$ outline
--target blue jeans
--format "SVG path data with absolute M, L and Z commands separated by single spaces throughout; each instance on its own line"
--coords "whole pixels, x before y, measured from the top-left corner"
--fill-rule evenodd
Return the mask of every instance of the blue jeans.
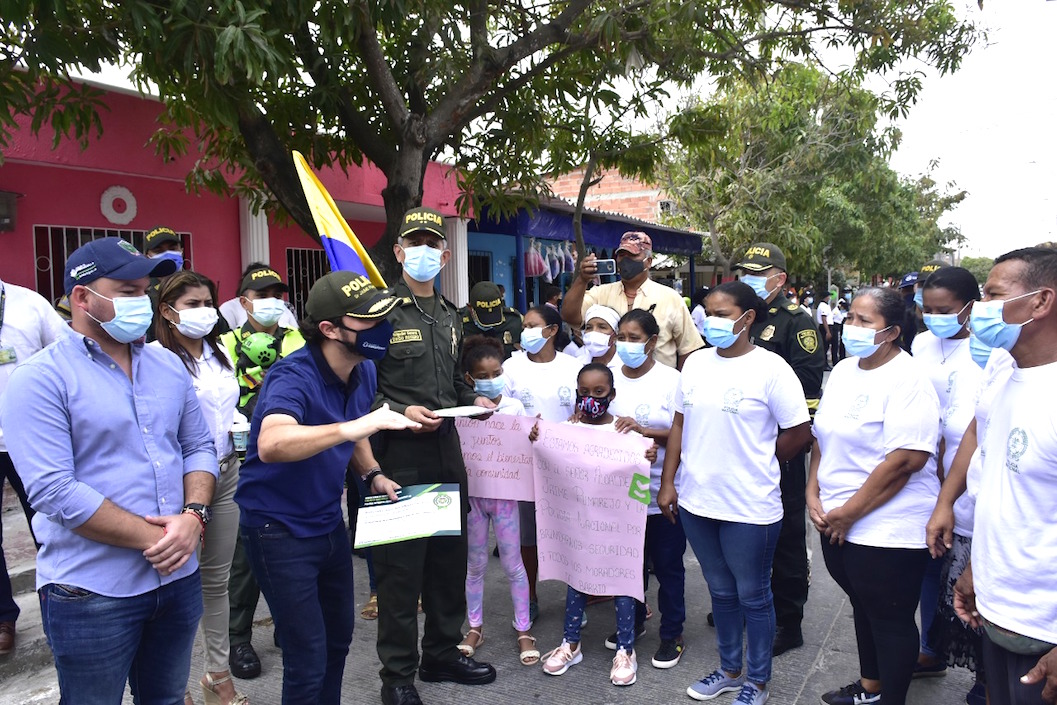
M 755 525 L 715 520 L 696 516 L 684 509 L 679 513 L 686 536 L 700 564 L 710 592 L 722 670 L 732 674 L 742 673 L 743 646 L 742 635 L 744 629 L 746 640 L 745 652 L 747 677 L 752 683 L 765 684 L 771 679 L 772 648 L 776 624 L 770 581 L 773 557 L 782 521 L 767 525 Z
M 684 597 L 685 575 L 684 556 L 686 548 L 686 538 L 680 522 L 673 523 L 661 514 L 647 516 L 645 535 L 646 560 L 652 563 L 653 571 L 659 582 L 657 601 L 661 617 L 659 635 L 662 640 L 674 640 L 682 636 L 685 619 L 685 602 Z M 636 602 L 636 627 L 644 625 L 646 612 L 645 604 Z M 644 566 L 644 587 L 648 587 L 649 575 Z
M 921 587 L 919 604 L 921 617 L 920 644 L 920 652 L 928 657 L 942 658 L 941 649 L 943 645 L 930 643 L 929 638 L 932 625 L 937 613 L 940 598 L 941 582 L 941 574 L 944 558 L 934 559 L 930 557 Z
M 120 598 L 107 597 L 69 585 L 48 584 L 39 590 L 43 627 L 54 657 L 61 695 L 60 705 L 120 705 L 127 680 L 136 703 L 144 705 L 175 705 L 182 703 L 190 671 L 191 651 L 203 608 L 200 575 L 196 572 L 192 575 L 137 596 Z
M 269 523 L 259 528 L 240 526 L 240 531 L 252 571 L 269 605 L 282 648 L 284 669 L 282 703 L 286 705 L 319 703 L 336 705 L 340 703 L 343 672 L 352 637 L 354 622 L 353 571 L 350 546 L 344 524 L 339 524 L 329 534 L 305 538 L 296 538 L 280 523 Z
M 616 614 L 617 638 L 617 648 L 625 650 L 630 653 L 634 650 L 636 600 L 628 596 L 619 596 L 614 598 Z M 581 623 L 588 595 L 568 586 L 566 604 L 566 612 L 563 639 L 571 644 L 580 642 Z

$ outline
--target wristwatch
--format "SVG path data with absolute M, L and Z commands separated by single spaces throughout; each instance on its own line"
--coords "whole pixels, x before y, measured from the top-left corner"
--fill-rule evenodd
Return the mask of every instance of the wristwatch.
M 188 503 L 183 508 L 181 513 L 192 513 L 196 515 L 203 524 L 203 529 L 211 521 L 212 515 L 211 508 L 207 505 L 200 503 Z

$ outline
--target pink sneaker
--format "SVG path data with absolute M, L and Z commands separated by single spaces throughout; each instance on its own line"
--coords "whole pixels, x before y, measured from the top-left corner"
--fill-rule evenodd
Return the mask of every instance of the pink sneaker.
M 557 648 L 545 655 L 544 659 L 543 668 L 545 673 L 556 676 L 564 674 L 570 667 L 582 661 L 582 652 L 578 643 L 574 650 L 568 642 L 563 640 L 562 644 Z
M 629 653 L 623 649 L 619 649 L 614 657 L 610 675 L 611 682 L 617 686 L 630 686 L 636 682 L 637 674 L 637 660 L 634 651 Z

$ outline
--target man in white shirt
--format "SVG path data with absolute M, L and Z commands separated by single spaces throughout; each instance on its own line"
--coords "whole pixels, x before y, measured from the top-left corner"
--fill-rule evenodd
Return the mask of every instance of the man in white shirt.
M 816 320 L 821 338 L 824 342 L 823 347 L 824 351 L 832 339 L 832 334 L 830 328 L 832 321 L 832 312 L 829 303 L 831 293 L 827 291 L 820 294 L 817 308 L 815 314 Z
M 634 308 L 644 309 L 652 313 L 660 326 L 660 331 L 654 354 L 656 360 L 671 367 L 680 368 L 686 356 L 705 345 L 682 298 L 674 289 L 652 281 L 648 275 L 652 261 L 652 240 L 645 232 L 631 231 L 623 234 L 615 254 L 616 264 L 619 281 L 594 287 L 588 292 L 587 285 L 597 274 L 597 258 L 592 252 L 580 262 L 579 274 L 570 285 L 563 300 L 561 312 L 563 320 L 574 329 L 582 328 L 587 309 L 596 303 L 611 308 L 621 315 Z
M 0 281 L 0 401 L 3 396 L 12 371 L 34 354 L 69 332 L 67 325 L 44 298 L 32 290 Z M 0 525 L 0 657 L 15 649 L 15 624 L 20 611 L 13 598 L 11 584 L 2 547 L 2 525 Z M 18 496 L 29 523 L 34 513 L 30 507 L 24 486 L 15 469 L 0 428 L 0 493 L 5 477 Z
M 1052 391 L 1057 383 L 1057 251 L 1028 247 L 997 258 L 985 284 L 983 301 L 974 305 L 970 322 L 975 336 L 988 345 L 1009 350 L 1016 364 L 1011 377 L 997 394 L 990 412 L 977 429 L 981 461 L 971 561 L 955 587 L 955 609 L 964 621 L 984 628 L 984 659 L 990 705 L 1032 705 L 1057 702 L 1057 592 L 1054 588 L 1054 568 L 1057 558 L 1057 416 L 1052 403 Z

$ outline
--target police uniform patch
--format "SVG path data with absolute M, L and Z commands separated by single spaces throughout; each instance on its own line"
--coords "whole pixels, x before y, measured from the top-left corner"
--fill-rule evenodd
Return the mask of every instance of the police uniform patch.
M 765 328 L 760 335 L 760 340 L 764 341 L 768 341 L 772 340 L 776 330 L 774 324 L 768 324 Z
M 420 342 L 423 340 L 422 331 L 415 329 L 395 330 L 391 339 L 390 344 L 397 344 L 413 342 Z
M 794 303 L 789 303 L 786 307 L 788 311 L 792 312 L 796 312 L 801 310 L 799 305 Z
M 504 331 L 503 336 L 503 342 L 505 345 L 509 345 L 513 343 L 512 335 L 510 331 Z
M 797 333 L 797 342 L 807 353 L 812 354 L 818 349 L 818 338 L 816 330 L 802 330 Z

